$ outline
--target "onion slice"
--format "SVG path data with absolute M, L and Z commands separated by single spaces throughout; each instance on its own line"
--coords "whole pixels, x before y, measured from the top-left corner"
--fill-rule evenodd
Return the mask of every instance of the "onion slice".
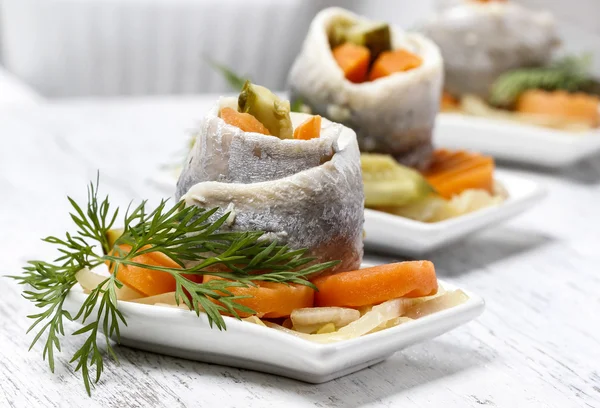
M 135 303 L 153 305 L 160 303 L 160 304 L 174 306 L 178 306 L 175 300 L 175 292 L 169 292 L 165 293 L 148 297 L 144 297 L 137 299 L 130 300 L 130 302 Z M 187 305 L 186 308 L 187 310 Z
M 451 308 L 466 302 L 469 298 L 463 291 L 459 290 L 447 291 L 444 295 L 427 300 L 427 301 L 418 303 L 409 308 L 403 316 L 413 319 L 416 319 L 447 309 Z
M 86 268 L 82 268 L 75 276 L 77 280 L 87 294 L 88 293 L 97 288 L 101 284 L 107 280 L 108 276 L 98 274 Z M 120 288 L 115 287 L 117 299 L 126 301 L 134 299 L 143 298 L 143 294 L 123 284 L 124 285 Z
M 316 326 L 320 327 L 329 323 L 333 323 L 336 328 L 341 328 L 360 318 L 360 312 L 356 309 L 337 307 L 313 307 L 311 308 L 305 308 L 297 309 L 292 312 L 290 317 L 294 327 L 303 326 Z

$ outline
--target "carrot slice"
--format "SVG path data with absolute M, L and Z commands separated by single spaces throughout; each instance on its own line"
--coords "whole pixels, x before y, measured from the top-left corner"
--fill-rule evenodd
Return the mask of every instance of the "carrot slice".
M 268 129 L 257 119 L 249 113 L 242 113 L 228 107 L 226 107 L 221 109 L 220 113 L 220 117 L 228 124 L 239 128 L 245 132 L 252 132 L 270 135 Z
M 360 83 L 366 81 L 370 58 L 370 52 L 368 48 L 348 42 L 334 48 L 332 52 L 335 59 L 338 65 L 342 70 L 346 79 L 355 83 Z
M 464 151 L 458 151 L 452 152 L 442 149 L 434 152 L 431 166 L 423 173 L 428 182 L 434 187 L 441 196 L 448 199 L 468 189 L 482 189 L 491 193 L 493 189 L 494 180 L 493 176 L 495 169 L 494 161 L 491 157 Z
M 176 286 L 175 280 L 172 275 L 166 272 L 156 271 L 141 267 L 120 264 L 117 273 L 117 279 L 128 286 L 147 296 L 151 296 L 174 291 Z M 134 262 L 146 265 L 167 267 L 170 268 L 180 268 L 180 266 L 167 256 L 159 252 L 150 252 L 133 258 Z M 127 253 L 132 247 L 128 245 L 120 245 L 120 249 Z M 116 257 L 117 253 L 114 249 L 110 254 Z M 114 273 L 114 266 L 110 273 Z
M 399 49 L 397 50 L 383 52 L 374 63 L 369 76 L 369 80 L 373 81 L 380 78 L 388 76 L 394 73 L 408 71 L 417 68 L 422 65 L 423 60 L 417 55 L 403 49 Z
M 258 317 L 273 318 L 284 317 L 288 317 L 293 310 L 301 308 L 312 307 L 314 300 L 314 290 L 308 286 L 295 284 L 286 285 L 286 284 L 270 282 L 254 282 L 259 286 L 255 287 L 231 287 L 226 289 L 236 296 L 250 296 L 252 297 L 236 300 L 236 302 L 242 305 L 253 309 Z M 222 278 L 208 275 L 204 275 L 204 282 Z M 244 313 L 238 313 L 242 317 L 247 317 L 248 315 Z
M 321 123 L 321 116 L 315 114 L 305 121 L 296 128 L 293 135 L 294 139 L 303 140 L 308 140 L 320 137 Z
M 401 297 L 418 297 L 436 294 L 438 286 L 434 265 L 429 261 L 411 261 L 383 265 L 316 278 L 313 282 L 319 290 L 315 295 L 315 306 L 324 306 L 357 307 L 376 304 L 389 300 Z
M 600 125 L 600 98 L 596 96 L 582 93 L 569 93 L 562 91 L 549 92 L 540 90 L 530 90 L 525 92 L 519 97 L 516 107 L 516 111 L 522 113 L 556 116 L 577 121 L 589 122 L 591 126 L 595 127 Z
M 444 90 L 441 97 L 440 104 L 440 109 L 443 111 L 450 111 L 455 110 L 459 108 L 460 104 L 459 100 L 451 94 L 445 90 Z

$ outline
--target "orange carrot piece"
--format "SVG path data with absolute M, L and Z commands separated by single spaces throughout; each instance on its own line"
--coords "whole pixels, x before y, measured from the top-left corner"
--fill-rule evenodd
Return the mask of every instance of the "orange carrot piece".
M 388 76 L 394 73 L 408 71 L 417 68 L 422 65 L 423 60 L 417 55 L 403 49 L 399 49 L 397 50 L 383 52 L 374 63 L 369 75 L 369 80 L 373 81 L 380 78 Z
M 303 140 L 309 140 L 315 138 L 319 138 L 321 129 L 321 116 L 315 114 L 305 121 L 296 128 L 293 135 L 294 139 Z
M 142 267 L 120 264 L 117 273 L 117 279 L 124 284 L 147 296 L 152 296 L 164 293 L 175 291 L 176 284 L 173 276 L 166 272 L 152 270 Z M 134 262 L 146 265 L 173 268 L 180 268 L 180 266 L 167 256 L 159 252 L 152 252 L 132 258 Z M 131 246 L 125 245 L 120 245 L 121 250 L 127 253 L 131 250 Z M 118 256 L 117 250 L 113 250 L 110 255 Z M 114 274 L 114 264 L 111 271 Z
M 434 151 L 431 164 L 425 173 L 427 175 L 431 175 L 432 177 L 436 174 L 441 174 L 462 164 L 472 161 L 473 157 L 471 153 L 464 151 L 451 151 L 443 149 Z
M 445 150 L 439 150 L 434 152 L 432 164 L 423 174 L 427 180 L 437 191 L 441 196 L 448 199 L 468 189 L 482 189 L 491 193 L 493 189 L 495 165 L 494 161 L 491 157 L 465 151 L 449 152 Z
M 443 111 L 450 111 L 458 109 L 460 107 L 460 103 L 458 99 L 448 92 L 444 90 L 441 97 L 440 104 L 440 109 Z
M 286 285 L 286 284 L 270 282 L 262 282 L 256 281 L 257 287 L 230 287 L 226 289 L 236 296 L 252 296 L 250 297 L 236 300 L 236 303 L 250 308 L 255 311 L 258 317 L 272 318 L 289 317 L 292 311 L 299 308 L 313 307 L 314 299 L 314 290 L 308 286 L 295 284 Z M 204 282 L 222 278 L 208 275 L 204 275 Z M 248 315 L 244 313 L 239 313 L 240 316 L 247 317 Z
M 401 297 L 418 297 L 432 295 L 437 292 L 438 285 L 434 265 L 429 261 L 411 261 L 383 265 L 316 278 L 313 282 L 319 290 L 315 295 L 315 306 L 324 306 L 357 307 L 376 304 L 389 300 Z
M 355 83 L 360 83 L 366 81 L 370 59 L 370 52 L 368 48 L 348 42 L 334 48 L 332 52 L 335 59 L 338 65 L 342 70 L 346 79 Z
M 600 115 L 599 111 L 600 103 L 600 97 L 593 95 L 589 95 L 582 93 L 568 93 L 564 91 L 558 91 L 550 92 L 539 90 L 530 90 L 525 92 L 519 97 L 516 107 L 516 111 L 522 113 L 555 116 L 576 121 L 584 121 L 595 127 L 600 125 Z
M 245 132 L 251 132 L 260 133 L 266 135 L 270 135 L 268 129 L 259 121 L 255 117 L 248 113 L 242 113 L 228 107 L 226 107 L 221 109 L 220 113 L 220 117 L 228 124 L 239 128 Z

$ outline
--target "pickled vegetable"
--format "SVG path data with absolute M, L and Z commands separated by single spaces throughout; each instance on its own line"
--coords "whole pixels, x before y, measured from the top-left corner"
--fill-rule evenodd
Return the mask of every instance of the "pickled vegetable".
M 370 52 L 368 48 L 350 43 L 346 43 L 333 49 L 332 53 L 338 65 L 343 72 L 345 78 L 354 83 L 363 83 L 367 78 L 370 59 Z
M 220 116 L 223 121 L 228 124 L 236 127 L 240 129 L 245 132 L 251 132 L 269 135 L 268 129 L 259 121 L 252 115 L 247 113 L 242 113 L 228 107 L 223 107 L 220 112 Z
M 480 189 L 491 193 L 493 188 L 495 164 L 492 157 L 466 151 L 452 151 L 444 149 L 439 149 L 434 152 L 432 162 L 428 170 L 423 175 L 442 197 L 449 199 L 458 194 L 470 189 Z
M 106 237 L 109 247 L 113 248 L 118 238 L 122 235 L 124 230 L 122 229 L 111 229 L 106 233 Z
M 384 302 L 374 307 L 359 319 L 332 333 L 314 334 L 306 334 L 294 330 L 290 330 L 282 326 L 267 321 L 263 322 L 269 327 L 312 341 L 320 343 L 329 343 L 346 340 L 362 336 L 372 331 L 391 320 L 402 316 L 407 309 L 411 308 L 414 304 L 414 299 L 404 299 L 400 298 Z
M 330 27 L 329 32 L 329 39 L 330 45 L 332 49 L 346 42 L 347 42 L 347 33 L 350 27 L 352 27 L 356 23 L 346 20 L 338 20 Z
M 456 290 L 452 291 L 448 291 L 443 295 L 424 302 L 419 303 L 407 309 L 403 315 L 405 317 L 416 319 L 450 308 L 457 306 L 468 301 L 469 297 L 462 290 Z
M 312 116 L 297 127 L 294 131 L 293 135 L 294 139 L 299 140 L 308 140 L 320 137 L 321 125 L 321 116 L 317 115 Z
M 395 73 L 408 71 L 420 67 L 423 61 L 419 56 L 403 49 L 399 49 L 399 50 L 383 52 L 375 61 L 369 75 L 369 80 L 374 81 L 380 78 L 386 77 Z
M 98 274 L 86 268 L 82 268 L 75 276 L 78 282 L 87 294 L 103 283 L 106 287 L 108 276 Z M 115 287 L 115 292 L 118 300 L 127 300 L 138 299 L 144 297 L 143 294 L 125 285 L 124 284 L 121 288 Z
M 360 312 L 357 310 L 349 308 L 335 307 L 315 307 L 311 308 L 307 308 L 297 309 L 292 312 L 290 316 L 294 326 L 309 326 L 314 325 L 321 326 L 328 323 L 333 323 L 338 328 L 345 326 L 360 317 Z
M 437 222 L 467 214 L 485 208 L 500 204 L 505 198 L 505 196 L 496 194 L 493 195 L 484 190 L 470 189 L 454 196 L 450 201 L 437 196 L 431 196 L 423 200 L 414 203 L 399 207 L 382 207 L 377 209 L 379 210 L 418 221 L 425 222 Z
M 329 323 L 324 325 L 318 330 L 317 330 L 316 334 L 323 334 L 332 333 L 336 331 L 336 328 L 334 324 L 333 323 Z
M 367 47 L 371 53 L 371 61 L 375 61 L 382 52 L 389 51 L 392 49 L 391 44 L 391 37 L 389 25 L 385 23 L 377 22 L 365 22 L 354 25 L 346 30 L 346 41 L 350 42 L 357 45 L 361 45 Z
M 425 198 L 436 192 L 433 188 L 421 174 L 414 170 L 399 164 L 389 155 L 373 154 L 361 154 L 361 160 L 365 197 L 365 206 L 369 207 L 392 206 L 400 206 L 415 202 Z
M 559 91 L 549 92 L 541 90 L 528 90 L 521 94 L 516 105 L 516 111 L 522 113 L 536 115 L 545 115 L 588 123 L 592 127 L 596 127 L 600 125 L 600 97 L 593 95 L 589 95 L 582 93 L 568 93 L 564 91 Z
M 293 134 L 292 123 L 290 117 L 290 106 L 289 101 L 282 100 L 266 88 L 247 81 L 244 86 L 238 98 L 238 107 L 240 112 L 247 113 L 253 116 L 266 127 L 271 135 L 284 139 L 289 139 L 293 138 Z

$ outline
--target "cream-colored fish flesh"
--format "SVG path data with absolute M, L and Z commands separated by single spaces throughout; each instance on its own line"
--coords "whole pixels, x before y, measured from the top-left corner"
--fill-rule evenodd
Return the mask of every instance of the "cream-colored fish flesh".
M 218 117 L 219 107 L 231 104 L 232 100 L 222 100 L 203 120 L 195 143 L 177 184 L 176 198 L 185 200 L 186 204 L 209 208 L 220 207 L 217 217 L 226 212 L 232 213 L 223 229 L 236 231 L 257 230 L 266 231 L 266 237 L 289 245 L 293 248 L 308 248 L 310 254 L 320 261 L 339 260 L 343 261 L 333 270 L 349 270 L 359 268 L 362 259 L 363 205 L 364 201 L 359 152 L 354 131 L 341 125 L 323 119 L 321 138 L 305 141 L 289 139 L 281 140 L 276 137 L 243 131 L 227 124 Z M 292 120 L 295 126 L 306 119 L 308 115 L 292 113 Z
M 435 118 L 438 111 L 443 77 L 443 66 L 441 56 L 435 44 L 420 34 L 408 33 L 390 25 L 393 49 L 403 48 L 421 57 L 424 61 L 421 66 L 406 72 L 398 73 L 370 82 L 356 84 L 347 80 L 332 55 L 328 33 L 335 24 L 341 22 L 360 22 L 362 18 L 343 9 L 329 8 L 320 12 L 312 22 L 301 52 L 296 59 L 289 76 L 289 83 L 292 99 L 299 98 L 316 113 L 351 127 L 356 131 L 361 151 L 391 154 L 404 164 L 416 167 L 425 167 L 429 162 L 432 151 L 431 139 Z
M 543 65 L 550 59 L 554 50 L 559 43 L 554 18 L 548 12 L 536 12 L 511 2 L 492 2 L 484 3 L 473 1 L 462 1 L 455 5 L 444 9 L 424 23 L 423 32 L 440 46 L 445 65 L 445 87 L 451 94 L 460 95 L 471 93 L 486 98 L 491 86 L 498 76 L 507 71 L 522 67 Z

